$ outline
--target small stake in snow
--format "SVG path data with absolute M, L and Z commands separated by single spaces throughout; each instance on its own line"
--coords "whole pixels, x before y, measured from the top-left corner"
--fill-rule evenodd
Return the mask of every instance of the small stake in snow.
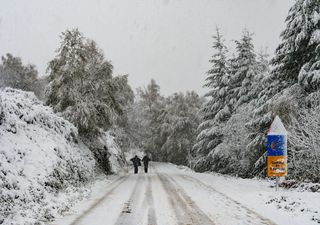
M 287 175 L 287 132 L 283 124 L 278 116 L 276 116 L 273 122 L 270 127 L 269 131 L 267 135 L 267 152 L 268 160 L 267 158 L 268 170 L 268 176 L 272 177 L 276 177 L 276 191 L 278 191 L 279 179 L 279 177 L 282 177 Z

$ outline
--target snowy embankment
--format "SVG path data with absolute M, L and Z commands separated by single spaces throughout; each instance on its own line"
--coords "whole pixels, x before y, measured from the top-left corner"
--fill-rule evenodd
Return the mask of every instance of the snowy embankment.
M 41 224 L 46 223 L 56 216 L 68 210 L 70 205 L 88 194 L 89 190 L 82 186 L 97 175 L 96 162 L 92 153 L 78 138 L 77 129 L 70 123 L 64 119 L 54 114 L 50 107 L 46 107 L 30 92 L 11 89 L 6 89 L 0 92 L 0 212 L 0 224 Z M 110 135 L 106 134 L 104 139 L 111 159 L 116 162 L 119 152 Z M 115 162 L 110 164 L 116 167 L 114 171 L 118 170 L 119 164 Z

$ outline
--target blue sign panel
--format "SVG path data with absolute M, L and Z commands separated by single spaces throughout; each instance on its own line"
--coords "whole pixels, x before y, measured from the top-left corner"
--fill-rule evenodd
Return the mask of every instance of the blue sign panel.
M 284 135 L 268 135 L 267 138 L 267 150 L 268 156 L 285 156 L 287 155 L 286 146 L 286 136 Z

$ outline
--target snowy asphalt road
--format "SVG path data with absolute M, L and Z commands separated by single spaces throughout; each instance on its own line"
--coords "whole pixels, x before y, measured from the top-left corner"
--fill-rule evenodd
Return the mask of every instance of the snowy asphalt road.
M 111 183 L 102 198 L 96 200 L 80 215 L 72 215 L 72 221 L 68 220 L 62 221 L 56 225 L 64 225 L 68 224 L 75 225 L 171 225 L 197 225 L 226 224 L 230 225 L 235 224 L 274 224 L 274 223 L 229 197 L 210 186 L 193 175 L 186 173 L 169 164 L 154 163 L 151 168 L 149 173 L 130 174 L 120 177 Z

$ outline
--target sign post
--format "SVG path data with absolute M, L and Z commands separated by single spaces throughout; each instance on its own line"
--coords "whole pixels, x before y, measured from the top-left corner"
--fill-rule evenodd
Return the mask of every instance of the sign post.
M 279 177 L 282 177 L 287 175 L 287 132 L 283 124 L 278 116 L 276 116 L 273 122 L 270 127 L 267 137 L 267 153 L 268 159 L 267 157 L 268 176 L 271 177 L 276 177 L 276 191 L 278 191 L 279 179 Z

